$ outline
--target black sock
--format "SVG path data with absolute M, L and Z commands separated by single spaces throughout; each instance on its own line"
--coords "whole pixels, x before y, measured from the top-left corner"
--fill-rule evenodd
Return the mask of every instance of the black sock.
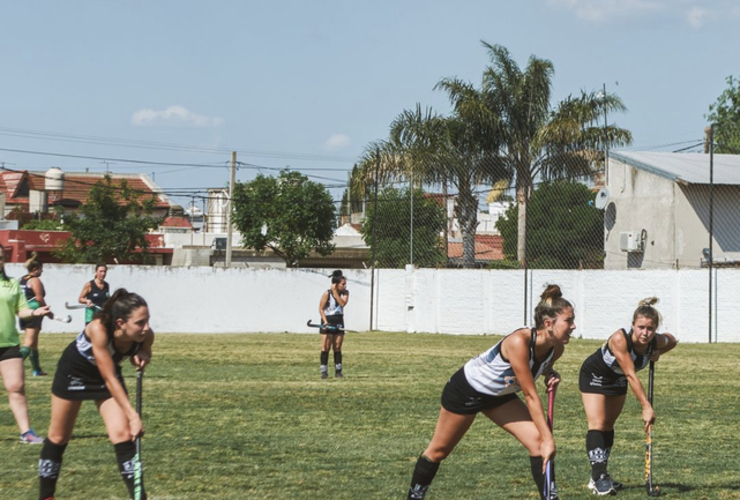
M 412 477 L 412 481 L 407 498 L 407 500 L 423 500 L 428 488 L 435 476 L 440 465 L 441 464 L 432 462 L 423 455 L 421 455 L 417 461 Z
M 61 467 L 63 455 L 67 445 L 59 445 L 52 443 L 48 438 L 44 440 L 39 461 L 39 499 L 43 500 L 54 497 L 55 489 Z
M 135 461 L 136 450 L 135 443 L 130 441 L 114 444 L 115 451 L 120 472 L 123 480 L 127 488 L 132 499 L 134 498 L 134 483 Z M 142 484 L 142 498 L 146 498 L 146 494 L 143 489 L 143 482 Z
M 335 349 L 334 354 L 334 359 L 335 367 L 336 371 L 342 371 L 342 352 L 340 351 L 336 351 Z
M 539 498 L 544 498 L 545 476 L 542 471 L 543 464 L 543 460 L 541 456 L 529 456 L 530 462 L 531 473 L 534 480 L 536 484 L 539 494 Z M 554 476 L 553 479 L 554 482 Z
M 321 351 L 320 358 L 321 367 L 321 371 L 323 372 L 327 371 L 327 368 L 329 356 L 329 352 L 327 351 Z
M 604 432 L 605 442 L 606 460 L 607 464 L 608 462 L 614 442 L 614 429 Z
M 591 475 L 592 479 L 595 480 L 599 478 L 601 474 L 605 474 L 607 469 L 608 452 L 606 444 L 605 431 L 589 430 L 586 439 L 586 446 L 592 470 Z

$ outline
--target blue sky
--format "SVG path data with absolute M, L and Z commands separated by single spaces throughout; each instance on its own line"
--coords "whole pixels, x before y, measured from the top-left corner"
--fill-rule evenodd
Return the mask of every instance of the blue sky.
M 570 93 L 603 88 L 621 97 L 630 111 L 609 119 L 634 132 L 634 149 L 671 151 L 701 141 L 708 107 L 727 86 L 725 77 L 740 74 L 736 51 L 740 44 L 740 0 L 454 0 L 344 0 L 202 1 L 180 0 L 78 1 L 4 0 L 0 5 L 0 160 L 11 169 L 45 170 L 54 165 L 68 171 L 146 172 L 169 193 L 227 185 L 229 152 L 236 149 L 241 163 L 236 179 L 242 181 L 288 166 L 332 187 L 346 183 L 348 171 L 370 141 L 385 138 L 394 116 L 418 103 L 444 113 L 450 111 L 444 95 L 431 89 L 442 77 L 457 76 L 478 85 L 488 57 L 479 40 L 506 46 L 522 67 L 531 54 L 552 60 L 555 68 L 553 105 Z

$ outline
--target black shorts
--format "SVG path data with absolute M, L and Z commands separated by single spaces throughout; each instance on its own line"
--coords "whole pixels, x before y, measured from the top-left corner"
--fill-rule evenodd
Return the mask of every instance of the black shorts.
M 52 385 L 52 394 L 65 400 L 104 400 L 112 397 L 98 368 L 78 353 L 74 342 L 65 349 L 58 363 Z M 120 365 L 115 365 L 116 377 L 126 392 L 126 388 L 122 374 L 122 369 Z
M 11 359 L 22 358 L 19 344 L 15 346 L 7 347 L 0 348 L 0 361 L 3 361 Z
M 319 330 L 319 333 L 324 334 L 344 335 L 344 322 L 343 315 L 331 315 L 326 317 L 327 321 L 327 324 L 334 326 L 337 329 L 329 329 L 323 328 Z
M 476 390 L 470 385 L 465 376 L 464 369 L 460 368 L 449 380 L 445 386 L 442 394 L 441 401 L 442 406 L 447 410 L 453 413 L 460 414 L 475 414 L 482 411 L 495 408 L 515 399 L 519 397 L 514 393 L 501 396 L 494 396 L 482 393 Z
M 612 376 L 595 374 L 584 364 L 581 368 L 579 376 L 579 388 L 581 393 L 588 393 L 601 394 L 607 396 L 621 396 L 627 394 L 628 383 L 625 375 Z
M 27 328 L 32 328 L 36 329 L 41 330 L 43 320 L 44 316 L 33 316 L 26 319 L 19 319 L 20 330 L 24 330 Z

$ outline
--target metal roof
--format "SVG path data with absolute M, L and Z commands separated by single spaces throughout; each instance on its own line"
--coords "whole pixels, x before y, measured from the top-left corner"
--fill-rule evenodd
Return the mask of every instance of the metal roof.
M 695 153 L 678 153 L 635 151 L 610 151 L 608 157 L 634 167 L 674 181 L 692 184 L 710 184 L 710 155 Z M 740 155 L 715 154 L 713 160 L 713 180 L 715 185 L 740 185 Z

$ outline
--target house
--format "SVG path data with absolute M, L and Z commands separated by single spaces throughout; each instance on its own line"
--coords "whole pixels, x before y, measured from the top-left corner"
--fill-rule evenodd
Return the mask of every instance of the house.
M 710 225 L 712 229 L 712 264 L 718 266 L 740 266 L 740 232 L 737 221 L 740 216 L 740 155 L 713 155 L 713 184 L 710 190 L 710 155 L 690 153 L 640 152 L 614 151 L 609 154 L 606 190 L 602 192 L 605 230 L 605 269 L 639 269 L 698 268 L 708 265 Z
M 66 173 L 55 166 L 45 172 L 29 171 L 0 170 L 0 220 L 4 220 L 9 216 L 16 219 L 49 217 L 53 213 L 74 213 L 84 204 L 92 187 L 107 174 L 100 173 Z M 23 262 L 31 252 L 35 251 L 43 262 L 59 262 L 53 254 L 54 248 L 69 237 L 70 233 L 63 231 L 38 231 L 18 230 L 18 224 L 6 224 L 0 227 L 0 242 L 6 250 L 6 261 L 11 262 Z M 113 186 L 120 186 L 125 179 L 127 186 L 140 194 L 142 200 L 150 196 L 155 196 L 154 217 L 165 217 L 176 207 L 153 181 L 145 174 L 119 174 L 109 173 Z M 162 234 L 151 234 L 147 236 L 150 247 L 148 252 L 156 264 L 169 264 L 172 259 L 172 250 L 165 247 Z M 168 228 L 189 224 L 186 220 L 171 218 L 162 225 Z
M 49 213 L 53 208 L 58 208 L 67 213 L 76 211 L 85 201 L 91 188 L 107 174 L 102 173 L 78 172 L 64 172 L 55 166 L 45 172 L 29 171 L 0 170 L 0 195 L 5 197 L 5 205 L 2 219 L 12 212 L 21 212 L 37 215 Z M 127 174 L 109 173 L 113 186 L 120 186 L 124 179 L 129 187 L 139 193 L 142 200 L 154 195 L 156 201 L 153 216 L 158 217 L 167 216 L 173 205 L 167 196 L 162 193 L 160 188 L 145 174 Z

